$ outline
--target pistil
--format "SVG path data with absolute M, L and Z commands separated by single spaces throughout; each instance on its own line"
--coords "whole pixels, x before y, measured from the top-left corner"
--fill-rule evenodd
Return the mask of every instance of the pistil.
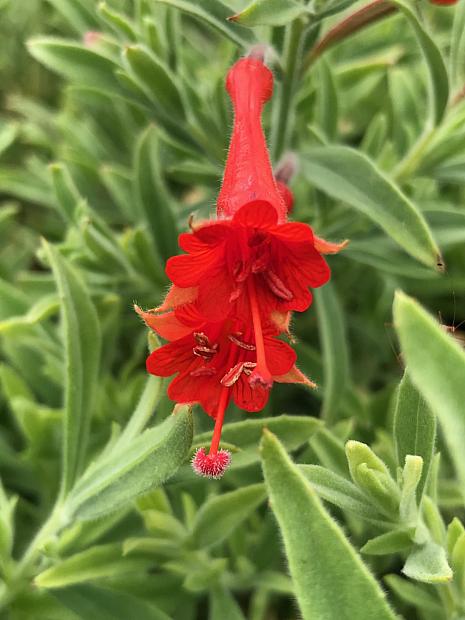
M 267 366 L 263 334 L 262 324 L 255 286 L 254 276 L 248 277 L 247 286 L 252 316 L 255 339 L 256 355 L 256 360 L 257 364 L 253 372 L 250 377 L 249 381 L 252 387 L 260 385 L 266 388 L 271 388 L 273 383 L 272 376 Z

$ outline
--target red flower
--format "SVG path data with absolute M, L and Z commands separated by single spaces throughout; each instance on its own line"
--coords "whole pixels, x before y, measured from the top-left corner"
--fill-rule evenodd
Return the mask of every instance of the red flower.
M 276 336 L 288 330 L 291 310 L 303 311 L 312 303 L 310 289 L 323 285 L 330 277 L 329 269 L 321 253 L 336 253 L 346 244 L 332 244 L 316 237 L 308 224 L 287 222 L 287 214 L 292 208 L 293 196 L 286 184 L 295 165 L 284 165 L 277 184 L 273 174 L 261 125 L 262 106 L 271 96 L 273 83 L 272 74 L 258 57 L 249 57 L 238 61 L 229 72 L 226 85 L 234 106 L 234 126 L 222 186 L 217 203 L 217 220 L 190 227 L 192 232 L 179 235 L 179 245 L 186 254 L 168 259 L 166 272 L 173 285 L 161 307 L 148 312 L 135 308 L 149 326 L 170 342 L 153 352 L 146 361 L 149 373 L 166 377 L 176 374 L 168 389 L 169 398 L 180 403 L 198 402 L 216 422 L 209 454 L 202 449 L 196 453 L 192 464 L 197 473 L 213 477 L 220 477 L 231 460 L 228 452 L 218 448 L 226 408 L 231 400 L 246 411 L 258 411 L 265 407 L 273 381 L 312 384 L 295 366 L 296 356 L 292 348 Z

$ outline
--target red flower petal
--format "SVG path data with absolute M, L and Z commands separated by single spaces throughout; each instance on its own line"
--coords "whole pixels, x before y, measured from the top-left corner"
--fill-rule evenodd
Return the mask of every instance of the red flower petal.
M 279 375 L 283 375 L 291 369 L 295 363 L 297 358 L 295 351 L 285 342 L 274 337 L 266 337 L 264 340 L 265 351 L 268 368 L 272 376 Z
M 303 223 L 292 222 L 279 225 L 275 227 L 272 232 L 274 237 L 285 243 L 308 243 L 312 245 L 314 244 L 314 235 L 310 226 Z
M 239 379 L 232 387 L 232 397 L 236 405 L 243 410 L 250 412 L 257 412 L 262 410 L 265 406 L 269 397 L 269 390 L 259 385 L 253 388 L 250 384 L 247 376 L 243 374 Z
M 143 319 L 147 326 L 154 330 L 158 335 L 165 339 L 170 341 L 179 339 L 191 333 L 192 329 L 191 327 L 182 323 L 177 317 L 174 312 L 169 312 L 161 314 L 155 314 L 151 312 L 145 312 L 135 305 L 134 307 L 136 311 Z
M 207 277 L 209 271 L 213 269 L 224 261 L 224 252 L 215 246 L 202 252 L 172 257 L 167 261 L 166 268 L 166 273 L 168 277 L 175 285 L 183 288 L 196 286 Z
M 236 225 L 253 228 L 258 228 L 263 230 L 267 230 L 277 224 L 278 215 L 275 209 L 268 201 L 258 200 L 247 203 L 237 211 L 234 216 L 232 222 Z

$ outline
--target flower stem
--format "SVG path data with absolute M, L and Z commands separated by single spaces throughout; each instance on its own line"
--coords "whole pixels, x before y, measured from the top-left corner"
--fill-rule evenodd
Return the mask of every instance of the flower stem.
M 306 72 L 313 63 L 329 48 L 353 34 L 385 17 L 394 13 L 397 11 L 397 7 L 387 0 L 374 0 L 351 14 L 331 28 L 307 54 L 302 64 L 302 72 Z
M 304 29 L 304 24 L 301 20 L 297 19 L 287 26 L 284 41 L 283 62 L 284 70 L 283 79 L 277 101 L 276 111 L 273 109 L 273 128 L 275 128 L 272 135 L 271 146 L 272 160 L 276 162 L 288 146 L 290 121 L 292 120 L 293 113 L 292 102 L 295 89 L 295 85 L 300 71 L 300 60 L 301 54 L 302 36 Z

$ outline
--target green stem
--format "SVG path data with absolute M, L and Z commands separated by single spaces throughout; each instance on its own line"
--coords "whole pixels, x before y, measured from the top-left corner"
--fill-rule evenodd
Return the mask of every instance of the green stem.
M 284 74 L 277 102 L 276 114 L 274 109 L 273 114 L 274 119 L 273 126 L 274 130 L 271 142 L 272 159 L 275 163 L 287 147 L 289 141 L 290 121 L 293 113 L 292 106 L 293 95 L 300 67 L 301 48 L 304 25 L 303 21 L 296 19 L 286 29 L 284 44 L 283 58 Z

